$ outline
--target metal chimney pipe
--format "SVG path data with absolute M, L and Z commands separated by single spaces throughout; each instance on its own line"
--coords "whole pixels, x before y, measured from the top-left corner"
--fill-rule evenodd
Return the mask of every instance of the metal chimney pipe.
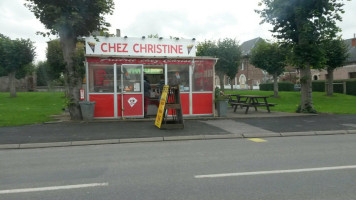
M 351 39 L 351 47 L 356 47 L 356 35 L 354 32 L 354 38 Z
M 116 37 L 121 37 L 121 33 L 120 29 L 116 29 Z

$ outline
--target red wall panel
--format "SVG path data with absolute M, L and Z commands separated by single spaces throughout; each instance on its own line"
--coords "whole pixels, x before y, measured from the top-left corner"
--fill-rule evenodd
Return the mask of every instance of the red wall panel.
M 187 115 L 191 114 L 189 112 L 189 92 L 188 94 L 184 93 L 185 94 L 180 94 L 181 98 L 181 104 L 183 115 Z
M 141 94 L 124 94 L 124 102 L 123 100 L 124 108 L 124 116 L 143 116 L 143 95 Z M 121 106 L 121 102 L 118 103 L 120 103 L 119 105 Z
M 121 94 L 118 94 L 117 97 L 117 109 L 118 117 L 121 117 L 122 115 L 122 109 L 121 98 Z
M 112 94 L 92 94 L 94 95 L 89 95 L 89 101 L 94 101 L 96 102 L 95 105 L 94 117 L 114 117 L 114 95 Z
M 192 101 L 193 107 L 193 114 L 213 114 L 213 94 L 211 93 L 193 93 L 193 97 Z

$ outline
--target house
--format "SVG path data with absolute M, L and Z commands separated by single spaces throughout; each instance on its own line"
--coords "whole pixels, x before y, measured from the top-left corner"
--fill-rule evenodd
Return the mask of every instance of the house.
M 354 38 L 344 40 L 345 44 L 347 45 L 349 50 L 348 49 L 349 56 L 344 66 L 339 68 L 334 69 L 334 80 L 340 80 L 347 79 L 356 78 L 356 35 L 354 35 Z M 312 79 L 315 80 L 326 80 L 327 75 L 327 71 L 325 70 L 312 70 Z
M 235 79 L 236 79 L 236 84 L 240 86 L 240 89 L 258 89 L 260 83 L 264 83 L 268 81 L 271 77 L 267 72 L 252 65 L 249 60 L 250 59 L 251 51 L 256 45 L 258 42 L 263 41 L 263 39 L 259 37 L 243 42 L 240 47 L 242 54 L 242 61 L 239 67 L 238 72 Z

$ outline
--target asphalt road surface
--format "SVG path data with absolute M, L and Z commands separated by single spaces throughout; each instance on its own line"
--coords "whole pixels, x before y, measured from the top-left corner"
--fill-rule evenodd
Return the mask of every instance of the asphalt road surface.
M 254 199 L 273 200 L 283 199 L 296 200 L 352 200 L 356 199 L 356 135 L 313 136 L 279 138 L 214 140 L 106 145 L 73 147 L 18 150 L 0 150 L 0 199 L 4 200 L 73 199 L 79 200 L 98 199 L 110 200 L 117 199 L 123 200 L 128 199 L 162 200 L 171 199 L 213 199 L 250 200 Z

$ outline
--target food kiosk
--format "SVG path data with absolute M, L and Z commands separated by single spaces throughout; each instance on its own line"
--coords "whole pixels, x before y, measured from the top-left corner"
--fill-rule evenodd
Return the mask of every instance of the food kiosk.
M 150 106 L 157 108 L 158 104 L 159 92 L 159 83 L 163 78 L 166 85 L 175 85 L 179 84 L 181 97 L 183 116 L 213 116 L 214 112 L 214 68 L 217 58 L 201 57 L 196 57 L 196 48 L 195 39 L 190 40 L 186 39 L 142 38 L 132 38 L 126 37 L 89 37 L 85 38 L 86 52 L 86 100 L 96 102 L 94 114 L 94 118 L 142 118 L 144 115 L 144 76 L 147 77 L 151 85 Z M 152 116 L 157 113 L 151 113 Z

